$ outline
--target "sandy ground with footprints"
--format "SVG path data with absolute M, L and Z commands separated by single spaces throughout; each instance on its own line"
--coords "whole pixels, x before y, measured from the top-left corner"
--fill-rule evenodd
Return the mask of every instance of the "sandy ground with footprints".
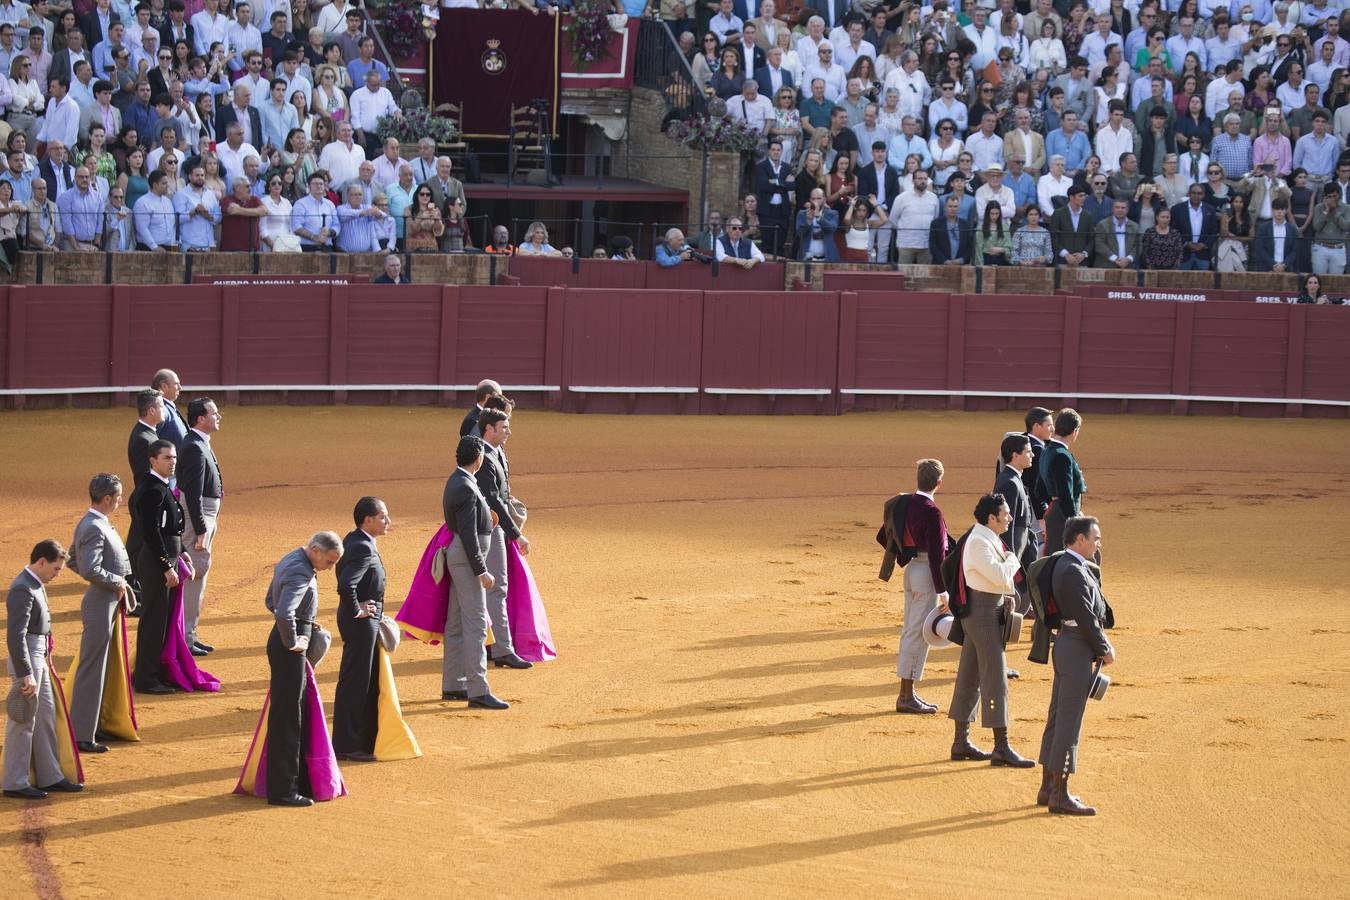
M 485 891 L 490 895 L 701 896 L 840 896 L 861 892 L 931 896 L 1349 896 L 1350 832 L 1344 814 L 1350 685 L 1350 569 L 1341 546 L 1350 499 L 1346 422 L 1089 415 L 1078 450 L 1090 489 L 1086 508 L 1103 519 L 1106 590 L 1117 612 L 1119 661 L 1107 701 L 1089 706 L 1076 791 L 1101 810 L 1094 821 L 1054 820 L 1032 804 L 1039 776 L 947 761 L 950 723 L 893 714 L 900 582 L 879 583 L 874 536 L 884 498 L 912 485 L 913 459 L 935 454 L 948 464 L 941 504 L 958 532 L 992 478 L 997 442 L 1022 412 L 857 414 L 839 418 L 565 416 L 520 410 L 510 448 L 514 489 L 531 507 L 532 563 L 546 598 L 561 658 L 528 672 L 492 671 L 493 689 L 514 707 L 499 715 L 439 702 L 440 649 L 407 642 L 395 660 L 405 712 L 426 754 L 418 761 L 345 767 L 350 797 L 303 812 L 230 795 L 266 689 L 264 589 L 273 563 L 316 528 L 349 529 L 353 501 L 367 491 L 386 498 L 396 523 L 382 545 L 395 607 L 435 526 L 460 412 L 439 408 L 226 408 L 217 445 L 227 490 L 202 635 L 219 648 L 205 666 L 225 682 L 222 694 L 146 698 L 138 705 L 144 741 L 86 761 L 88 792 L 29 807 L 0 803 L 0 861 L 12 895 L 274 897 L 298 885 L 306 896 L 394 897 Z M 0 412 L 0 573 L 11 579 L 38 537 L 70 537 L 90 474 L 126 470 L 127 410 Z M 1010 657 L 1024 677 L 1011 688 L 1014 746 L 1033 753 L 1043 722 L 1051 673 L 1025 660 L 1025 642 Z M 80 580 L 67 574 L 52 586 L 58 666 L 63 670 L 78 641 Z M 957 655 L 934 653 L 921 694 L 947 708 Z M 333 576 L 323 575 L 321 616 L 333 624 Z M 330 708 L 337 656 L 319 674 Z

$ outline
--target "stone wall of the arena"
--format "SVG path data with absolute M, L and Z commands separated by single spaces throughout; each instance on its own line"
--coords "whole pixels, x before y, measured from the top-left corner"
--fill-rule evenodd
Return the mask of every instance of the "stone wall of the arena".
M 675 284 L 602 287 L 255 283 L 145 286 L 0 286 L 0 398 L 7 406 L 120 405 L 160 366 L 174 367 L 192 392 L 210 392 L 232 403 L 462 403 L 479 378 L 493 377 L 531 406 L 580 412 L 751 413 L 835 414 L 844 410 L 890 408 L 999 409 L 1068 403 L 1086 410 L 1345 417 L 1350 406 L 1350 308 L 1247 302 L 1151 302 L 1105 295 L 1127 293 L 1095 286 L 1102 295 L 848 289 L 786 291 L 779 289 L 713 290 Z

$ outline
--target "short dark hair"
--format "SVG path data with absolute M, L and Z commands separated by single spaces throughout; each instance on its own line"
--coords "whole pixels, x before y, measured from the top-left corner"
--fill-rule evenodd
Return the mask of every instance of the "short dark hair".
M 1075 542 L 1081 536 L 1087 535 L 1092 527 L 1099 525 L 1099 520 L 1092 516 L 1078 516 L 1070 518 L 1065 522 L 1063 536 L 1063 545 L 1067 547 Z
M 161 391 L 153 389 L 145 389 L 138 392 L 136 401 L 138 417 L 143 418 L 146 414 L 163 396 Z
M 92 477 L 89 486 L 90 503 L 97 504 L 107 497 L 115 495 L 122 486 L 118 475 L 106 473 L 99 473 Z
M 354 508 L 353 515 L 355 525 L 359 527 L 364 523 L 366 519 L 379 514 L 379 507 L 384 503 L 379 498 L 372 496 L 363 496 L 357 502 Z
M 1026 450 L 1030 444 L 1030 439 L 1027 435 L 1018 433 L 1005 436 L 1000 445 L 1000 457 L 1005 464 L 1010 462 L 1013 456 Z
M 187 413 L 186 417 L 189 427 L 195 427 L 197 421 L 208 414 L 207 405 L 215 402 L 209 397 L 198 397 L 190 401 L 187 407 Z
M 871 146 L 871 150 L 886 150 L 887 146 L 885 142 L 879 140 L 873 142 Z
M 158 457 L 164 449 L 176 449 L 173 442 L 165 439 L 160 439 L 151 443 L 148 450 L 148 459 L 152 459 Z
M 502 410 L 498 409 L 489 409 L 485 408 L 479 415 L 477 421 L 480 432 L 486 432 L 487 428 L 502 422 L 510 420 L 508 414 Z
M 988 493 L 979 498 L 974 509 L 974 518 L 978 524 L 987 525 L 990 517 L 998 515 L 999 511 L 1007 505 L 1007 500 L 999 493 Z
M 157 169 L 151 173 L 148 179 L 148 184 L 152 188 L 159 183 L 167 179 L 167 174 L 159 169 Z
M 1080 428 L 1082 423 L 1082 417 L 1073 408 L 1062 408 L 1055 416 L 1054 429 L 1056 436 L 1067 437 Z
M 483 410 L 500 410 L 504 412 L 509 416 L 513 411 L 515 404 L 513 400 L 501 394 L 493 394 L 482 402 Z
M 100 79 L 93 84 L 93 94 L 104 92 L 112 93 L 115 89 L 113 84 L 109 81 Z
M 1028 432 L 1036 425 L 1052 417 L 1052 412 L 1045 408 L 1037 406 L 1030 409 L 1024 418 L 1025 427 Z
M 484 445 L 480 438 L 469 435 L 461 437 L 456 449 L 456 466 L 466 466 L 472 463 L 482 455 Z
M 47 539 L 37 543 L 33 548 L 30 554 L 30 565 L 41 561 L 54 562 L 58 560 L 69 560 L 69 553 L 60 542 L 54 539 Z

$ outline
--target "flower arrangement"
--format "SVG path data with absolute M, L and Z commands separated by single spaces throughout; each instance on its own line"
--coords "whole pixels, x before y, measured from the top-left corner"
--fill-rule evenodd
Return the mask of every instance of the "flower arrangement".
M 454 121 L 445 117 L 433 115 L 423 106 L 404 111 L 402 116 L 384 115 L 377 120 L 377 134 L 382 141 L 392 137 L 403 143 L 415 144 L 423 137 L 430 137 L 440 144 L 452 143 L 458 135 L 458 129 Z
M 584 71 L 591 64 L 605 57 L 611 31 L 609 20 L 610 4 L 604 0 L 578 0 L 570 24 L 564 25 L 564 29 L 572 33 L 572 57 L 578 71 Z
M 695 116 L 671 122 L 666 135 L 676 142 L 694 149 L 702 149 L 739 152 L 757 151 L 763 139 L 762 132 L 747 125 L 744 121 L 727 116 L 718 117 Z
M 415 52 L 419 39 L 426 37 L 420 0 L 388 0 L 384 7 L 382 19 L 382 32 L 391 55 L 398 59 L 407 59 Z

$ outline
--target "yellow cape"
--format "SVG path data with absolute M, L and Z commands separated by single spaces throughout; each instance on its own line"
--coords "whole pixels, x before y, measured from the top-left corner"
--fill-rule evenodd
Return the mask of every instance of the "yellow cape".
M 394 679 L 390 657 L 383 646 L 377 644 L 379 675 L 378 721 L 374 754 L 379 761 L 386 761 L 419 758 L 422 753 L 414 735 L 403 718 Z
M 114 620 L 106 666 L 104 688 L 97 729 L 124 741 L 139 741 L 130 676 L 130 660 L 127 653 L 127 638 L 125 612 L 119 604 Z M 78 649 L 64 678 L 73 684 L 80 660 Z
M 59 762 L 63 777 L 72 783 L 84 783 L 81 761 L 70 718 L 67 699 L 61 680 L 49 665 L 48 674 L 54 699 L 55 713 L 55 735 Z M 37 776 L 30 766 L 30 783 L 37 785 Z

